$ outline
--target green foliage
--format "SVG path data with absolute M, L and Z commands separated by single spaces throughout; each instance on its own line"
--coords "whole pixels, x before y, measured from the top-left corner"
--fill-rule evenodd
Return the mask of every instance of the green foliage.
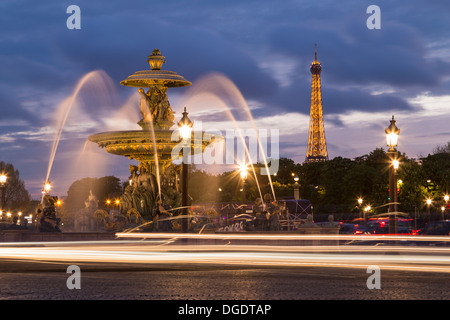
M 30 204 L 31 198 L 29 192 L 26 190 L 24 181 L 21 180 L 19 170 L 15 169 L 12 164 L 1 161 L 0 164 L 0 168 L 1 172 L 7 176 L 7 180 L 5 184 L 4 190 L 5 194 L 5 211 L 11 211 L 13 214 L 20 211 L 25 212 L 31 210 Z
M 422 160 L 422 168 L 426 175 L 426 180 L 430 180 L 433 186 L 431 191 L 439 193 L 445 193 L 449 191 L 450 183 L 450 153 L 435 153 L 437 154 L 430 155 Z
M 401 203 L 401 207 L 404 211 L 411 212 L 418 208 L 422 207 L 427 196 L 427 191 L 424 185 L 427 179 L 425 177 L 425 172 L 422 166 L 417 162 L 413 160 L 408 160 L 403 162 L 399 169 L 398 177 L 402 182 L 399 186 L 400 191 L 399 194 L 399 199 Z

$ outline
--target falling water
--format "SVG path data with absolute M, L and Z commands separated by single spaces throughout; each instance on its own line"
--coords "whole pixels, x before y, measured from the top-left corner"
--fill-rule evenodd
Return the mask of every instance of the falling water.
M 70 177 L 69 181 L 72 182 L 80 177 L 96 177 L 108 175 L 108 166 L 122 167 L 122 161 L 125 165 L 128 159 L 109 157 L 108 154 L 99 149 L 97 145 L 86 138 L 82 146 L 80 146 L 79 152 L 76 152 L 66 171 Z M 134 93 L 128 97 L 124 103 L 120 102 L 119 109 L 117 112 L 115 111 L 110 115 L 97 119 L 101 121 L 97 124 L 96 129 L 103 128 L 103 131 L 126 130 L 137 123 L 139 119 L 139 113 L 136 109 L 136 96 Z M 73 107 L 72 112 L 76 111 L 77 107 Z M 71 114 L 70 119 L 77 115 Z M 68 122 L 66 126 L 70 124 Z
M 249 162 L 256 181 L 261 198 L 263 200 L 258 180 L 256 178 L 256 174 L 245 140 L 240 131 L 236 119 L 233 114 L 230 106 L 235 106 L 237 110 L 242 109 L 245 111 L 248 118 L 251 123 L 254 130 L 257 135 L 257 140 L 267 173 L 269 173 L 269 170 L 266 156 L 256 127 L 255 122 L 249 107 L 245 99 L 240 91 L 232 81 L 224 75 L 217 73 L 212 73 L 197 81 L 195 85 L 188 91 L 187 95 L 188 97 L 185 104 L 189 104 L 191 110 L 195 109 L 195 106 L 199 104 L 198 101 L 207 96 L 214 99 L 217 104 L 224 109 L 232 121 L 239 134 L 247 156 L 250 160 Z M 274 190 L 270 174 L 268 175 L 269 182 L 274 200 L 276 200 L 276 196 Z M 231 103 L 227 104 L 225 99 L 231 100 Z
M 97 90 L 97 93 L 103 93 L 108 91 L 112 82 L 109 76 L 105 72 L 100 70 L 96 70 L 88 73 L 81 78 L 78 82 L 71 96 L 66 99 L 59 105 L 57 115 L 58 119 L 57 129 L 53 140 L 45 182 L 49 181 L 50 174 L 62 133 L 70 112 L 78 97 L 81 91 L 87 83 L 93 83 L 99 86 L 102 90 Z M 41 200 L 43 200 L 43 196 Z
M 153 116 L 148 108 L 140 108 L 145 112 L 143 120 L 150 125 L 150 130 L 151 136 L 153 143 L 153 149 L 155 166 L 156 172 L 156 176 L 158 188 L 158 191 L 159 199 L 161 199 L 161 187 L 160 178 L 159 165 L 157 149 L 156 144 L 156 139 L 154 129 L 153 120 Z
M 156 176 L 158 188 L 159 199 L 161 199 L 161 187 L 160 178 L 159 165 L 157 149 L 156 145 L 156 141 L 153 123 L 153 120 L 150 121 L 150 124 L 152 137 L 153 143 L 154 158 L 156 171 Z

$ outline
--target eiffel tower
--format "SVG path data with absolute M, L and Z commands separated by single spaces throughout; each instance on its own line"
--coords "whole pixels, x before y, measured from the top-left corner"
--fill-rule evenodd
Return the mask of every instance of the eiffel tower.
M 325 136 L 322 105 L 321 85 L 320 76 L 322 68 L 317 59 L 317 45 L 315 45 L 315 59 L 311 66 L 310 71 L 312 75 L 311 102 L 308 144 L 305 163 L 324 161 L 328 160 L 327 150 Z

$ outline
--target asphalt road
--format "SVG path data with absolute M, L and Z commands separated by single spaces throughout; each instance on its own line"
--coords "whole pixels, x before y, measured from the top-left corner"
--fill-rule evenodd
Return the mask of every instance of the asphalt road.
M 125 264 L 97 263 L 80 264 L 80 289 L 68 289 L 66 282 L 70 275 L 67 271 L 68 264 L 12 261 L 2 260 L 0 264 L 2 268 L 0 275 L 0 299 L 13 300 L 178 300 L 318 300 L 326 299 L 351 300 L 449 300 L 450 277 L 448 273 L 421 272 L 409 271 L 381 270 L 380 289 L 368 289 L 366 282 L 370 275 L 363 269 L 330 268 L 324 267 L 235 267 L 192 265 L 185 268 L 181 266 L 160 265 L 156 267 L 151 265 L 130 266 Z

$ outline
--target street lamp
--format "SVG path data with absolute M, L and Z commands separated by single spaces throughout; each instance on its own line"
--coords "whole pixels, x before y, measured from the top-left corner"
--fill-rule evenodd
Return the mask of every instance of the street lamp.
M 240 165 L 239 171 L 242 184 L 242 202 L 245 203 L 246 197 L 246 193 L 245 186 L 246 180 L 248 176 L 247 167 L 245 164 L 241 164 L 243 165 Z
M 188 226 L 188 221 L 187 217 L 188 213 L 187 209 L 188 203 L 188 169 L 187 158 L 189 154 L 185 148 L 189 146 L 189 142 L 191 138 L 193 123 L 189 118 L 185 107 L 184 109 L 182 119 L 178 123 L 179 133 L 184 145 L 183 147 L 182 170 L 182 212 L 184 217 L 182 220 L 182 232 L 187 232 Z
M 298 175 L 296 175 L 295 174 L 294 179 L 295 182 L 293 186 L 294 188 L 294 198 L 295 200 L 299 200 L 300 198 L 299 192 L 300 184 L 298 183 L 299 179 Z
M 398 170 L 400 162 L 396 159 L 395 158 L 392 162 L 392 164 L 395 170 Z
M 7 177 L 3 172 L 0 176 L 0 180 L 1 194 L 1 210 L 3 213 L 5 206 L 5 193 Z
M 397 233 L 398 227 L 396 220 L 397 211 L 396 194 L 397 185 L 396 178 L 396 167 L 398 168 L 399 163 L 397 159 L 397 155 L 398 153 L 396 148 L 398 144 L 398 137 L 400 133 L 400 129 L 395 125 L 396 121 L 394 120 L 394 116 L 392 116 L 392 120 L 390 120 L 390 125 L 385 129 L 386 139 L 387 145 L 389 148 L 387 153 L 393 163 L 389 167 L 389 198 L 390 203 L 389 208 L 389 233 Z
M 387 140 L 387 145 L 389 148 L 388 152 L 397 152 L 396 148 L 398 144 L 398 137 L 400 133 L 400 129 L 395 125 L 396 121 L 394 120 L 394 116 L 392 116 L 392 120 L 390 120 L 390 124 L 388 128 L 385 129 L 386 138 Z
M 364 223 L 366 219 L 366 214 L 372 209 L 370 205 L 367 205 L 364 209 Z
M 449 201 L 450 198 L 448 194 L 446 194 L 445 196 L 444 194 L 444 199 L 445 203 L 443 213 L 443 221 L 445 218 L 445 210 Z
M 244 165 L 241 165 L 239 170 L 240 172 L 240 176 L 242 180 L 246 180 L 248 175 L 247 170 L 247 166 L 243 164 Z
M 48 179 L 47 181 L 44 185 L 44 189 L 45 193 L 49 194 L 50 191 L 52 187 L 50 182 Z
M 361 206 L 363 202 L 363 199 L 362 198 L 358 198 L 358 207 L 360 215 L 360 219 L 362 214 L 362 210 Z
M 427 208 L 429 221 L 431 220 L 430 213 L 430 207 L 432 203 L 432 201 L 429 197 L 426 201 L 427 205 Z

